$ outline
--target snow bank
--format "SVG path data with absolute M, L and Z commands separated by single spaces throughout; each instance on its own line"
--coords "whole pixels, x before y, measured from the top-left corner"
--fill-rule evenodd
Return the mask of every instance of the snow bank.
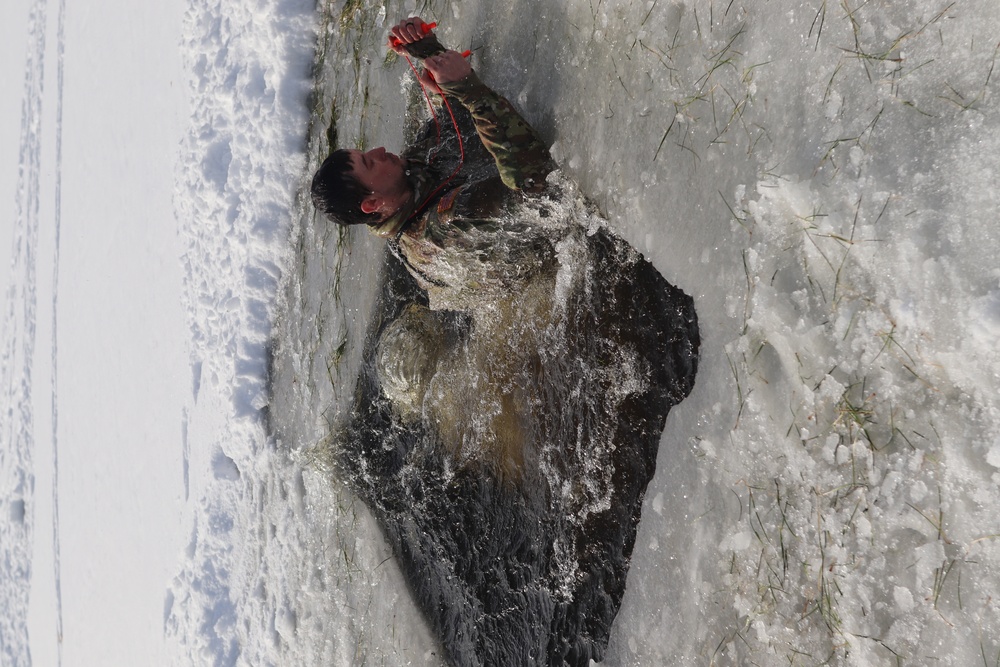
M 38 242 L 41 181 L 41 109 L 44 78 L 46 25 L 45 7 L 33 5 L 28 16 L 27 55 L 23 81 L 21 119 L 18 146 L 18 168 L 12 229 L 13 241 L 9 256 L 10 275 L 3 278 L 5 293 L 2 336 L 3 346 L 0 351 L 0 497 L 0 609 L 4 610 L 0 624 L 0 660 L 5 664 L 21 664 L 30 658 L 28 643 L 28 609 L 33 563 L 35 481 L 34 458 L 35 438 L 32 395 L 38 302 L 37 285 Z
M 268 573 L 258 554 L 263 544 L 295 524 L 294 518 L 274 518 L 267 533 L 262 508 L 280 457 L 266 436 L 268 343 L 289 232 L 305 170 L 304 130 L 309 122 L 307 108 L 314 41 L 314 6 L 311 2 L 254 3 L 226 1 L 189 3 L 183 49 L 194 105 L 189 132 L 182 144 L 174 200 L 184 242 L 185 297 L 191 336 L 192 403 L 186 419 L 185 482 L 191 509 L 191 537 L 178 574 L 167 593 L 165 626 L 185 664 L 274 664 L 273 645 L 294 633 L 295 619 L 280 615 L 267 593 L 276 574 Z

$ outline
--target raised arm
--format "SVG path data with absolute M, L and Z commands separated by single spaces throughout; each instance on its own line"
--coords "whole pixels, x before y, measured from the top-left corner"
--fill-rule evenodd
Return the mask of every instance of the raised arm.
M 496 162 L 502 180 L 508 188 L 533 193 L 544 191 L 546 177 L 555 166 L 548 149 L 535 130 L 514 108 L 509 101 L 492 90 L 481 81 L 464 58 L 458 52 L 445 50 L 420 18 L 406 19 L 393 28 L 390 46 L 398 52 L 404 52 L 424 60 L 424 66 L 431 76 L 422 78 L 425 85 L 458 101 L 470 111 L 479 137 Z
M 485 147 L 493 156 L 504 184 L 509 188 L 534 193 L 541 192 L 545 187 L 546 176 L 554 169 L 554 163 L 547 147 L 534 129 L 514 108 L 511 103 L 484 84 L 473 71 L 459 81 L 437 82 L 443 93 L 457 100 L 470 111 L 478 134 Z

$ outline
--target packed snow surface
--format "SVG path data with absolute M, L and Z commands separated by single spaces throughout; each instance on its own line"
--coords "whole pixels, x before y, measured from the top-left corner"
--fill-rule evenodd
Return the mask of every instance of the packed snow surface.
M 113 663 L 128 652 L 150 664 L 438 664 L 438 646 L 409 599 L 401 574 L 367 510 L 323 463 L 329 436 L 349 403 L 383 247 L 363 231 L 330 229 L 301 195 L 326 149 L 326 127 L 335 119 L 341 145 L 401 147 L 413 90 L 406 64 L 385 56 L 386 30 L 399 18 L 421 12 L 448 45 L 471 49 L 480 77 L 514 102 L 550 143 L 564 173 L 667 279 L 695 297 L 702 333 L 702 360 L 694 393 L 670 413 L 605 665 L 994 665 L 1000 658 L 1000 237 L 998 230 L 1000 16 L 992 0 L 776 1 L 655 0 L 333 3 L 172 0 L 134 26 L 131 4 L 107 0 L 104 12 L 38 0 L 11 10 L 17 75 L 7 87 L 21 104 L 3 103 L 5 234 L 9 234 L 0 390 L 0 663 Z M 267 386 L 270 347 L 301 369 L 296 386 Z M 270 435 L 276 422 L 294 423 L 293 437 Z

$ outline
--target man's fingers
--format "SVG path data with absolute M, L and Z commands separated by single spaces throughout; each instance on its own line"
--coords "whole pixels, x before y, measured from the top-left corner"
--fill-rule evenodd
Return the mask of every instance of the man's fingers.
M 426 59 L 423 63 L 439 83 L 449 83 L 463 79 L 471 73 L 472 69 L 468 62 L 457 51 L 448 51 Z
M 456 55 L 454 51 L 446 51 L 444 52 L 430 57 L 425 60 L 425 64 L 435 70 L 445 68 L 455 63 L 453 56 Z
M 395 48 L 401 44 L 409 44 L 423 39 L 430 31 L 426 26 L 432 25 L 425 23 L 420 17 L 413 17 L 402 21 L 391 29 L 390 46 Z
M 407 34 L 411 41 L 419 41 L 426 35 L 423 29 L 424 23 L 421 19 L 417 18 L 405 24 L 404 32 Z

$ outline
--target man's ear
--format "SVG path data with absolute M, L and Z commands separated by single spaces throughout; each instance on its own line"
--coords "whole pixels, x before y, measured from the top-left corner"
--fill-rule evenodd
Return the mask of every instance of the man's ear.
M 373 195 L 369 195 L 362 200 L 360 207 L 363 213 L 368 214 L 378 211 L 382 204 L 380 199 Z

